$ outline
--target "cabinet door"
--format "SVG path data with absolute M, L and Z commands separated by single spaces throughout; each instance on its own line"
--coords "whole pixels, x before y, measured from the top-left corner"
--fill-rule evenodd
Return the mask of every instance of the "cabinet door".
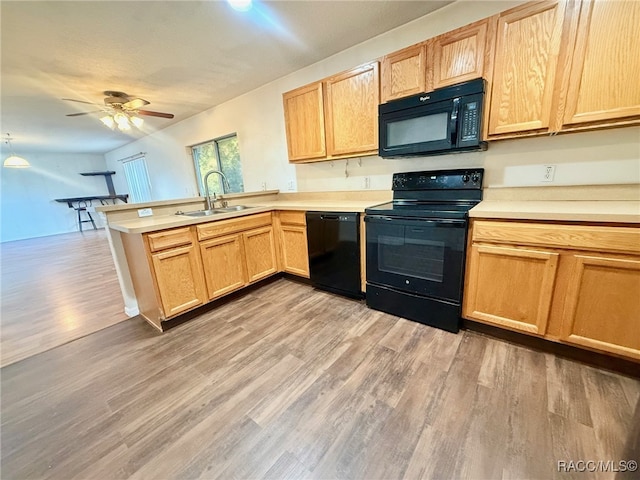
M 439 36 L 430 41 L 433 59 L 432 65 L 433 73 L 433 89 L 439 88 L 485 76 L 486 57 L 490 56 L 487 51 L 488 26 L 491 19 L 486 19 Z
M 464 296 L 464 314 L 466 318 L 539 335 L 545 335 L 549 315 L 557 269 L 558 253 L 528 249 L 520 249 L 498 246 L 472 245 L 469 261 L 468 282 Z
M 248 283 L 247 279 L 247 275 L 245 271 L 242 244 L 242 236 L 239 234 L 221 237 L 206 241 L 200 242 L 200 248 L 208 296 L 209 299 L 213 299 L 243 287 Z
M 633 358 L 640 359 L 640 256 L 630 259 L 612 258 L 605 255 L 574 255 L 574 267 L 573 274 L 567 294 L 563 317 L 562 340 L 568 342 Z
M 264 227 L 243 233 L 245 258 L 248 278 L 248 282 L 255 282 L 272 274 L 277 272 L 277 263 L 275 249 L 274 236 L 272 227 Z
M 283 95 L 285 123 L 289 160 L 293 162 L 308 159 L 321 158 L 326 156 L 323 93 L 321 83 L 317 83 L 288 92 Z
M 336 156 L 351 154 L 374 153 L 378 148 L 378 126 L 379 80 L 378 63 L 374 62 L 330 78 L 326 82 L 326 109 L 327 155 Z
M 194 245 L 171 249 L 151 256 L 157 285 L 165 317 L 168 318 L 193 308 L 204 303 L 206 299 L 205 287 L 199 255 Z
M 426 73 L 426 44 L 415 45 L 391 54 L 384 57 L 381 67 L 382 85 L 382 104 L 391 100 L 425 92 L 427 88 L 425 84 Z
M 583 0 L 578 22 L 576 43 L 570 69 L 567 96 L 564 113 L 564 125 L 611 120 L 640 115 L 640 37 L 638 30 L 640 23 L 640 1 Z
M 309 260 L 307 248 L 306 226 L 281 225 L 281 235 L 282 247 L 283 267 L 286 272 L 309 278 Z
M 529 3 L 503 13 L 498 18 L 496 50 L 489 118 L 489 135 L 495 135 L 548 129 L 550 122 L 554 85 L 561 39 L 565 5 L 564 1 Z

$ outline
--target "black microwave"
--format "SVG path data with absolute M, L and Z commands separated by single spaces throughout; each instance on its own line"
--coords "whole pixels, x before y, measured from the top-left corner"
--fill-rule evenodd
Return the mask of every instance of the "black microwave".
M 466 151 L 486 150 L 487 142 L 481 140 L 485 80 L 480 78 L 474 80 L 393 101 L 379 105 L 379 156 L 387 158 L 409 156 L 424 156 Z

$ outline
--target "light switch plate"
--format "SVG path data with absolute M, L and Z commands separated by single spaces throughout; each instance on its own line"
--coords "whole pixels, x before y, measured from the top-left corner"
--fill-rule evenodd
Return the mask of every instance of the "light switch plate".
M 143 208 L 137 210 L 139 218 L 140 217 L 145 217 L 152 216 L 153 214 L 152 209 L 150 208 Z

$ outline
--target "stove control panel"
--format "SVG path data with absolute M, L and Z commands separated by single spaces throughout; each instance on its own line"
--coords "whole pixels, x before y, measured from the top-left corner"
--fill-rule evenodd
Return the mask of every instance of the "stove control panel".
M 478 168 L 471 169 L 445 170 L 418 172 L 411 172 L 397 173 L 393 175 L 392 186 L 392 190 L 455 190 L 466 189 L 481 190 L 484 169 Z

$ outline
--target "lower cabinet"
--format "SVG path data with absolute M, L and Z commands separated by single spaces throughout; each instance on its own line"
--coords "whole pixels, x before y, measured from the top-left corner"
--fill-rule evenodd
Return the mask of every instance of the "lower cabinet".
M 473 245 L 470 252 L 469 269 L 469 286 L 467 292 L 467 315 L 473 318 L 538 335 L 545 335 L 549 316 L 558 262 L 558 253 L 531 249 L 481 245 Z
M 243 258 L 242 235 L 236 234 L 200 242 L 200 249 L 204 270 L 204 274 L 206 282 L 208 298 L 211 300 L 243 287 L 247 284 Z
M 275 239 L 271 212 L 205 223 L 194 226 L 177 228 L 144 234 L 130 234 L 121 236 L 141 315 L 158 329 L 163 330 L 162 322 L 278 272 Z
M 244 256 L 246 264 L 247 280 L 250 283 L 258 281 L 277 272 L 278 271 L 274 238 L 273 227 L 270 226 L 243 232 Z
M 171 317 L 203 304 L 206 299 L 202 270 L 198 253 L 194 245 L 174 248 L 151 255 L 157 286 L 165 317 Z
M 586 253 L 573 255 L 573 277 L 566 294 L 561 335 L 561 340 L 574 344 L 640 359 L 640 257 L 621 258 L 595 254 Z
M 204 269 L 208 295 L 211 300 L 253 283 L 277 272 L 276 250 L 272 222 L 272 214 L 269 212 L 203 224 L 196 226 Z
M 471 244 L 468 253 L 463 306 L 463 317 L 473 320 L 542 337 L 554 341 L 571 344 L 640 361 L 640 228 L 629 226 L 575 225 L 534 222 L 518 222 L 474 220 L 471 225 Z
M 309 267 L 309 259 L 307 242 L 306 219 L 306 215 L 304 211 L 280 211 L 278 214 L 280 255 L 282 270 L 289 273 L 307 278 L 310 276 Z

